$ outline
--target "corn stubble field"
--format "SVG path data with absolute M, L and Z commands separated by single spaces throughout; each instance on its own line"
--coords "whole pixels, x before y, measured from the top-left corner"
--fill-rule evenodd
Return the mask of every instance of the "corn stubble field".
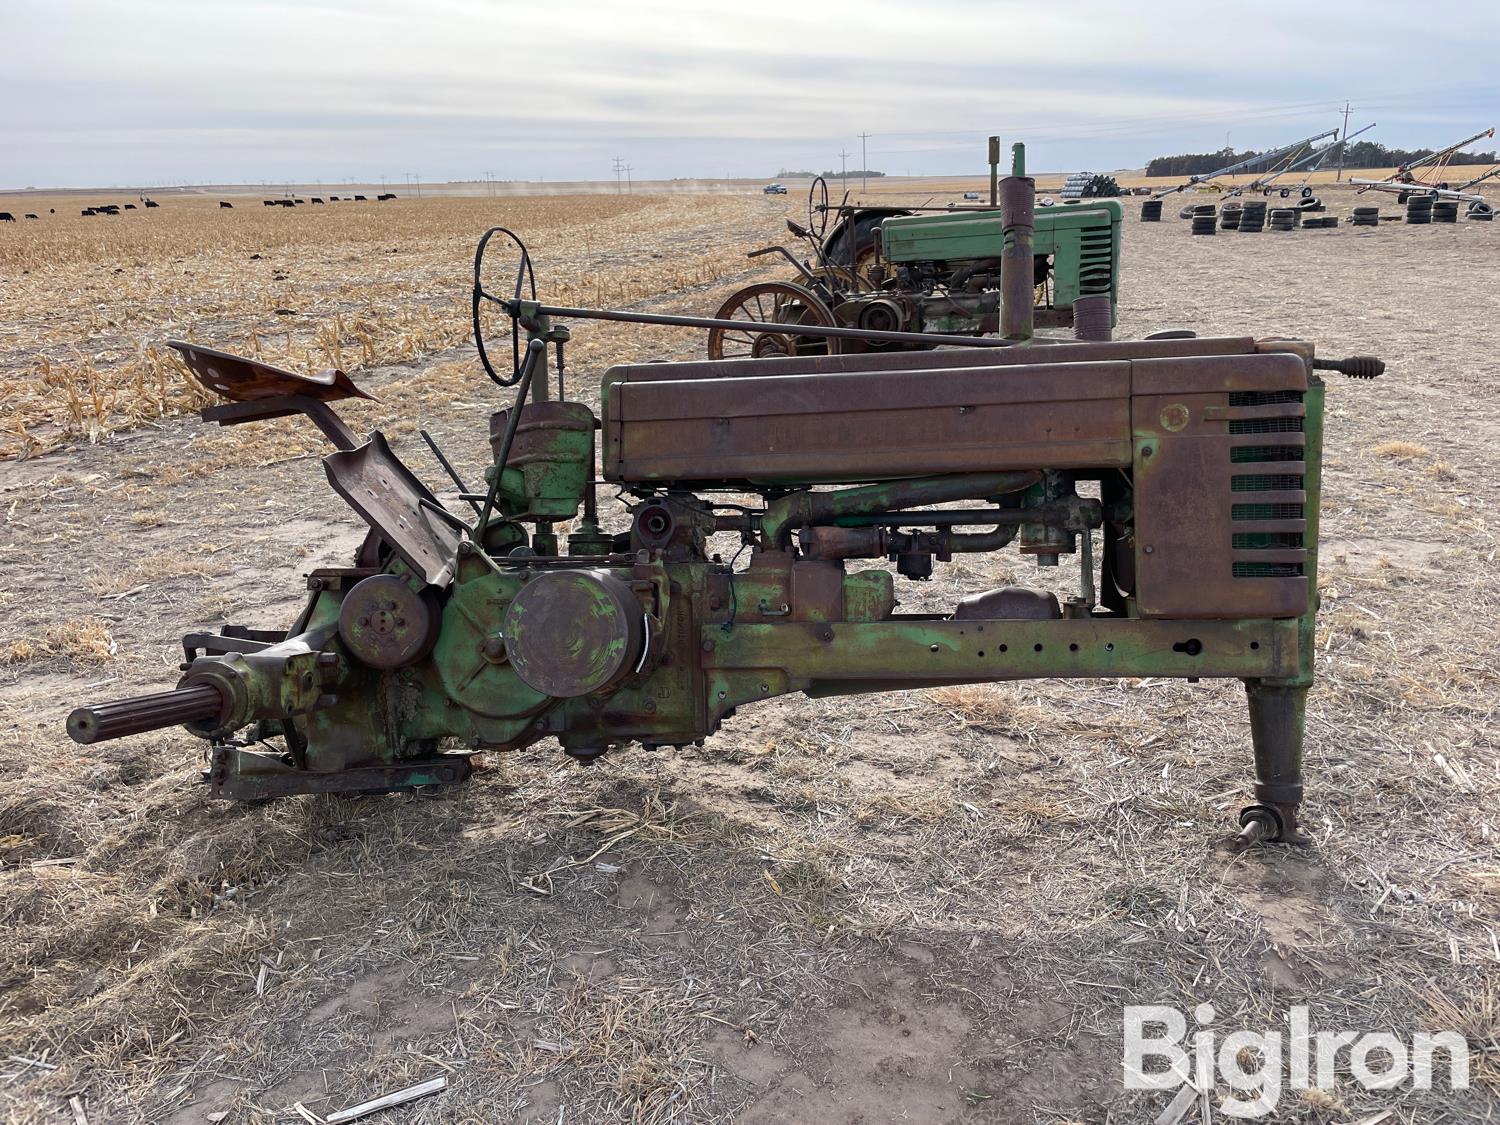
M 308 370 L 340 363 L 380 399 L 348 407 L 355 429 L 379 426 L 430 484 L 443 484 L 414 431 L 427 426 L 470 478 L 482 469 L 488 412 L 502 403 L 470 358 L 465 298 L 474 239 L 500 222 L 530 241 L 544 297 L 706 314 L 753 273 L 742 252 L 773 239 L 801 200 L 723 195 L 431 200 L 284 210 L 185 198 L 118 219 L 61 217 L 0 231 L 0 832 L 0 1114 L 15 1122 L 106 1122 L 302 1122 L 436 1075 L 449 1089 L 377 1119 L 408 1122 L 1150 1121 L 1167 1099 L 1120 1090 L 1121 1005 L 1214 1003 L 1218 1030 L 1278 1028 L 1291 1004 L 1309 1004 L 1315 1028 L 1461 1030 L 1471 1043 L 1473 1090 L 1369 1093 L 1348 1082 L 1284 1096 L 1278 1121 L 1488 1121 L 1500 1104 L 1500 900 L 1496 487 L 1500 418 L 1491 387 L 1500 232 L 1480 224 L 1189 238 L 1182 222 L 1127 223 L 1120 337 L 1171 327 L 1312 338 L 1330 356 L 1371 351 L 1391 364 L 1382 381 L 1330 386 L 1319 659 L 1309 721 L 1309 848 L 1236 855 L 1224 843 L 1249 785 L 1248 725 L 1238 685 L 1163 681 L 1018 683 L 845 700 L 791 698 L 744 711 L 698 751 L 618 754 L 585 771 L 545 746 L 491 762 L 466 789 L 362 799 L 299 798 L 254 808 L 210 803 L 196 781 L 198 745 L 178 730 L 82 749 L 66 741 L 61 720 L 77 701 L 156 689 L 175 680 L 175 639 L 190 628 L 288 623 L 308 568 L 344 562 L 361 531 L 324 482 L 312 427 L 285 422 L 217 431 L 180 415 L 201 404 L 160 340 L 182 336 Z M 580 324 L 570 354 L 572 390 L 590 402 L 609 363 L 698 353 L 691 331 Z M 902 597 L 919 607 L 950 605 L 960 591 L 1036 574 L 1015 555 L 957 563 Z

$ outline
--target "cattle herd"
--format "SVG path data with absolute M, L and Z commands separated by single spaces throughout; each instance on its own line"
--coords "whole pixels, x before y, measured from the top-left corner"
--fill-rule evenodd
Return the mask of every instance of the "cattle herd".
M 80 211 L 81 217 L 92 217 L 101 215 L 118 216 L 125 211 L 138 210 L 137 204 L 132 203 L 118 204 L 95 204 Z M 290 208 L 306 203 L 323 205 L 326 201 L 321 197 L 311 197 L 307 199 L 289 197 L 280 199 L 267 199 L 262 201 L 264 206 Z M 354 201 L 368 201 L 365 195 L 357 194 L 349 197 L 329 196 L 327 202 Z M 159 203 L 142 195 L 140 205 L 146 209 L 155 209 L 159 207 Z M 17 222 L 16 216 L 8 211 L 0 211 L 0 222 Z M 397 199 L 396 193 L 381 193 L 376 198 L 379 202 Z M 234 209 L 231 202 L 220 200 L 218 204 L 219 209 Z M 23 213 L 24 220 L 39 220 L 40 216 L 35 213 Z M 55 214 L 55 208 L 51 208 L 48 214 Z
M 307 203 L 323 205 L 326 201 L 321 197 L 310 197 L 306 199 L 294 197 L 261 200 L 264 207 L 279 207 L 290 208 Z M 367 201 L 367 196 L 357 194 L 350 197 L 328 196 L 328 202 L 353 201 Z M 378 201 L 393 200 L 397 198 L 396 193 L 383 193 L 376 196 Z M 232 209 L 232 204 L 225 201 L 220 201 L 219 206 L 224 209 Z

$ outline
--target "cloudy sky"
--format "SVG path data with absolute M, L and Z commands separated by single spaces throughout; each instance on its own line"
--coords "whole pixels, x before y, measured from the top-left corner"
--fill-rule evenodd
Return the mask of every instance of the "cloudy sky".
M 1462 0 L 1418 12 L 1407 0 L 1264 0 L 1255 4 L 1009 0 L 760 0 L 731 4 L 667 0 L 0 0 L 0 187 L 403 180 L 408 172 L 424 179 L 608 179 L 615 155 L 630 161 L 636 178 L 770 176 L 781 168 L 837 169 L 842 148 L 855 168 L 864 131 L 871 165 L 897 175 L 982 170 L 986 134 L 1028 141 L 1034 170 L 1129 168 L 1164 153 L 1268 146 L 1333 126 L 1346 97 L 1355 105 L 1351 127 L 1380 122 L 1366 137 L 1397 146 L 1446 143 L 1500 122 L 1500 26 L 1493 0 Z

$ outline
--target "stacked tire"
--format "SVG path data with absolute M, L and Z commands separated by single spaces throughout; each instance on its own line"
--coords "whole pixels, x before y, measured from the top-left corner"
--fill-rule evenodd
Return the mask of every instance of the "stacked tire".
M 1458 216 L 1458 202 L 1451 200 L 1439 200 L 1432 203 L 1432 221 L 1438 223 L 1456 223 Z
M 1193 206 L 1191 233 L 1195 235 L 1212 235 L 1216 233 L 1217 225 L 1217 208 L 1211 204 Z
M 1470 201 L 1467 212 L 1467 218 L 1471 221 L 1481 221 L 1488 222 L 1493 220 L 1494 214 L 1494 206 L 1483 200 Z
M 1283 231 L 1291 231 L 1297 228 L 1299 216 L 1297 210 L 1289 208 L 1278 208 L 1270 211 L 1268 225 L 1270 230 Z
M 1143 202 L 1141 206 L 1140 218 L 1141 222 L 1160 222 L 1162 212 L 1162 199 L 1150 199 Z
M 1426 225 L 1432 223 L 1433 213 L 1433 200 L 1431 196 L 1425 195 L 1413 195 L 1408 198 L 1406 205 L 1406 223 L 1413 225 Z
M 1237 203 L 1226 203 L 1220 211 L 1220 229 L 1226 231 L 1238 229 L 1243 210 L 1241 205 Z
M 1266 204 L 1262 201 L 1247 201 L 1243 205 L 1240 215 L 1237 230 L 1243 233 L 1259 233 L 1264 227 L 1266 215 Z
M 1379 208 L 1375 206 L 1360 206 L 1353 209 L 1351 220 L 1351 225 L 1358 226 L 1377 227 L 1379 223 Z

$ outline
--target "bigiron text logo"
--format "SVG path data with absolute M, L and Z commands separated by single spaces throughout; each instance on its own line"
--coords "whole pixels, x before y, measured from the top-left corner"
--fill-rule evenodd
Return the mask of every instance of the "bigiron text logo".
M 1368 1090 L 1432 1089 L 1435 1064 L 1446 1068 L 1448 1086 L 1465 1090 L 1469 1084 L 1469 1055 L 1466 1037 L 1455 1031 L 1417 1031 L 1408 1041 L 1389 1031 L 1312 1030 L 1307 1006 L 1291 1007 L 1284 1027 L 1263 1031 L 1239 1030 L 1220 1035 L 1211 1027 L 1216 1017 L 1214 1006 L 1204 1003 L 1191 1011 L 1196 1028 L 1189 1036 L 1187 1014 L 1167 1005 L 1125 1006 L 1122 1060 L 1124 1086 L 1132 1090 L 1180 1090 L 1185 1084 L 1198 1091 L 1210 1091 L 1223 1084 L 1232 1092 L 1221 1099 L 1220 1110 L 1231 1117 L 1258 1118 L 1274 1112 L 1285 1091 L 1331 1090 L 1338 1081 L 1341 1062 L 1348 1079 Z

